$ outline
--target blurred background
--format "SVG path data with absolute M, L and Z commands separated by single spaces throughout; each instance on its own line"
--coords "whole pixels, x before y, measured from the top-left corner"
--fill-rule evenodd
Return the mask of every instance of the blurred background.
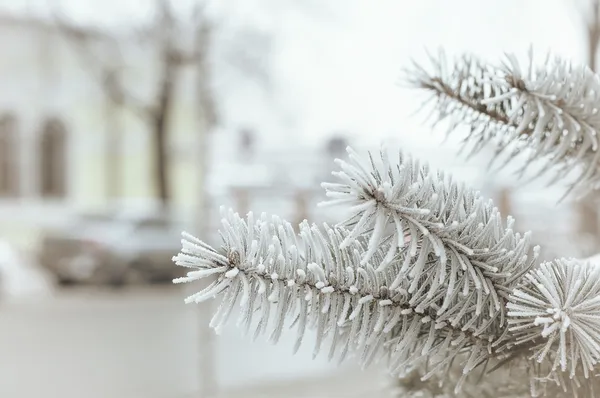
M 472 52 L 495 63 L 507 50 L 523 58 L 530 44 L 539 54 L 549 51 L 595 67 L 600 28 L 597 0 L 422 0 L 418 2 L 341 0 L 0 0 L 0 387 L 0 397 L 72 398 L 287 397 L 386 397 L 385 374 L 376 367 L 363 372 L 349 364 L 338 366 L 322 358 L 312 359 L 312 345 L 306 344 L 295 357 L 291 355 L 292 343 L 284 340 L 277 346 L 243 337 L 232 323 L 219 337 L 207 328 L 212 305 L 183 305 L 183 298 L 197 286 L 171 286 L 171 279 L 183 273 L 169 261 L 179 249 L 179 232 L 184 229 L 218 245 L 219 208 L 222 204 L 239 212 L 275 213 L 291 221 L 336 222 L 343 215 L 315 207 L 324 197 L 318 183 L 329 179 L 335 157 L 343 156 L 347 144 L 361 150 L 376 149 L 383 141 L 451 172 L 496 201 L 503 213 L 515 216 L 518 230 L 532 230 L 545 256 L 586 256 L 600 251 L 598 205 L 595 196 L 578 203 L 567 200 L 557 203 L 566 186 L 547 187 L 543 179 L 529 184 L 513 175 L 519 164 L 511 164 L 496 174 L 486 168 L 492 149 L 468 160 L 458 153 L 460 133 L 444 142 L 444 126 L 433 128 L 420 109 L 421 94 L 398 84 L 401 70 L 413 59 L 426 60 L 426 49 L 444 48 L 450 55 Z

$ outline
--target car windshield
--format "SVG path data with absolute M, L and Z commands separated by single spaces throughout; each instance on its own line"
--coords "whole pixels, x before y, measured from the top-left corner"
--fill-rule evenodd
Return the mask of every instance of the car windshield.
M 78 235 L 86 238 L 99 239 L 110 239 L 138 231 L 158 230 L 169 231 L 174 228 L 177 223 L 169 218 L 153 214 L 143 214 L 128 212 L 121 212 L 117 213 L 86 213 L 78 215 L 70 228 L 71 232 Z
M 74 228 L 78 234 L 84 235 L 88 237 L 97 237 L 99 238 L 104 236 L 119 235 L 124 231 L 128 229 L 129 225 L 118 218 L 114 214 L 106 213 L 88 213 L 86 214 L 81 214 L 76 218 Z
M 113 214 L 105 213 L 85 213 L 79 214 L 76 218 L 77 222 L 82 224 L 104 223 L 114 221 L 115 218 Z

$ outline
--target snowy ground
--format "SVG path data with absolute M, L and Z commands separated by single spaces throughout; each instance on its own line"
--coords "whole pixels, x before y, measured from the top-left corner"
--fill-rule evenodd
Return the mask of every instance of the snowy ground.
M 121 292 L 78 288 L 26 300 L 4 300 L 0 304 L 0 397 L 33 398 L 198 398 L 198 314 L 195 307 L 182 305 L 183 292 L 172 288 L 145 288 L 127 289 Z M 375 398 L 383 397 L 380 377 L 375 379 L 352 368 L 336 369 L 322 361 L 310 360 L 310 347 L 293 358 L 287 341 L 276 347 L 260 342 L 252 343 L 239 337 L 239 333 L 231 328 L 218 338 L 217 371 L 223 398 L 285 397 L 296 398 L 346 397 L 353 398 L 368 396 Z
M 0 296 L 5 300 L 16 301 L 41 299 L 45 297 L 49 297 L 52 293 L 52 285 L 48 276 L 36 267 L 33 256 L 18 251 L 7 243 L 0 240 Z

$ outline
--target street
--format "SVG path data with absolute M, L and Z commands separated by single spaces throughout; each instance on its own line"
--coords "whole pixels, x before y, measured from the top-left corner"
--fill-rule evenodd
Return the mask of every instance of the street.
M 173 287 L 127 288 L 121 291 L 81 288 L 65 289 L 42 299 L 0 302 L 0 397 L 19 398 L 175 398 L 198 397 L 198 315 L 196 306 L 183 304 L 184 292 Z M 326 363 L 324 359 L 313 361 L 310 357 L 310 343 L 295 356 L 291 356 L 291 343 L 283 341 L 276 347 L 262 341 L 252 342 L 241 337 L 232 323 L 222 336 L 215 337 L 217 344 L 217 376 L 222 391 L 238 391 L 245 385 L 271 385 L 270 380 L 290 380 L 311 377 L 327 377 L 334 374 L 335 365 Z M 352 397 L 336 389 L 330 397 Z M 282 396 L 280 390 L 273 395 L 261 393 L 257 396 Z M 223 395 L 245 397 L 251 394 L 247 388 L 242 395 Z M 376 381 L 371 390 L 380 387 Z
M 169 397 L 195 390 L 195 327 L 194 308 L 183 305 L 177 291 L 173 289 L 158 292 L 154 290 L 122 292 L 72 289 L 40 302 L 8 303 L 0 307 L 0 397 L 57 397 Z

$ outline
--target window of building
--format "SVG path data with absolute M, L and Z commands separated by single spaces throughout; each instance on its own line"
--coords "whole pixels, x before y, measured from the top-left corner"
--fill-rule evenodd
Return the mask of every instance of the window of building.
M 334 157 L 338 157 L 343 156 L 346 152 L 346 148 L 349 144 L 347 139 L 345 137 L 337 135 L 337 136 L 332 137 L 327 141 L 326 148 L 328 155 Z
M 65 125 L 59 120 L 55 118 L 51 118 L 46 121 L 42 127 L 40 142 L 39 164 L 40 168 L 40 193 L 42 197 L 51 198 L 63 198 L 66 194 L 66 186 L 67 180 L 66 171 L 66 155 L 67 157 L 66 145 L 67 133 Z
M 255 142 L 255 135 L 253 130 L 246 128 L 244 128 L 239 131 L 239 152 L 241 156 L 248 158 L 252 156 L 254 150 Z
M 0 197 L 17 197 L 19 192 L 18 137 L 17 124 L 16 118 L 12 115 L 5 115 L 0 117 Z
M 247 214 L 250 210 L 250 194 L 248 189 L 239 187 L 240 188 L 236 187 L 232 189 L 232 195 L 234 202 L 234 207 L 235 211 L 239 213 L 242 217 Z

